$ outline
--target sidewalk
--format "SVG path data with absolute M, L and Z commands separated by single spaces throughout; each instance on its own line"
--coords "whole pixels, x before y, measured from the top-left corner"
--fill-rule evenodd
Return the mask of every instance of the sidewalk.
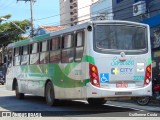
M 149 104 L 150 105 L 156 106 L 160 106 L 160 100 L 151 100 Z
M 119 101 L 107 101 L 106 105 L 109 104 L 110 105 L 122 107 L 129 108 L 135 108 L 133 109 L 138 110 L 142 111 L 140 110 L 145 111 L 153 111 L 158 112 L 156 111 L 160 112 L 160 100 L 159 102 L 157 101 L 150 101 L 148 105 L 142 106 L 135 102 L 136 101 L 130 100 L 123 100 Z

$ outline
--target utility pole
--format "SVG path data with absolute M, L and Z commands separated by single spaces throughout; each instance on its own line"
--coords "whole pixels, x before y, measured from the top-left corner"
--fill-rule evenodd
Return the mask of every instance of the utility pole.
M 33 6 L 33 0 L 30 0 L 30 5 L 31 17 L 31 37 L 35 36 L 34 35 L 34 31 L 33 22 L 33 8 L 32 10 Z
M 19 1 L 23 1 L 27 2 L 30 1 L 30 6 L 31 20 L 31 37 L 35 36 L 34 35 L 34 29 L 33 16 L 33 2 L 36 2 L 36 0 L 17 0 L 17 3 Z

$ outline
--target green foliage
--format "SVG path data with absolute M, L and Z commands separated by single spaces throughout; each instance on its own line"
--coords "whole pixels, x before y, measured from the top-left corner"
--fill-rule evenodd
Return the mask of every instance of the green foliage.
M 22 35 L 26 34 L 25 33 L 17 27 L 18 26 L 22 29 L 25 31 L 27 31 L 28 30 L 30 26 L 30 22 L 29 20 L 17 21 L 13 21 L 11 22 L 10 20 L 4 21 L 5 20 L 0 20 L 0 44 L 4 44 L 7 45 L 7 43 L 18 41 L 23 39 Z M 4 18 L 8 19 L 12 16 L 11 15 L 7 15 L 5 16 L 1 16 L 0 18 Z M 17 25 L 16 27 L 13 23 L 14 23 Z

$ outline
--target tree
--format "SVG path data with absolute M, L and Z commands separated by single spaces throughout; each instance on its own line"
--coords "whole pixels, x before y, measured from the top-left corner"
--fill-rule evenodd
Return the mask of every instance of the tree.
M 13 23 L 14 23 L 24 30 L 25 31 L 27 31 L 30 27 L 31 24 L 29 20 L 17 21 L 5 21 L 5 22 L 2 20 L 0 20 L 0 42 L 1 46 L 3 44 L 5 46 L 9 43 L 18 41 L 23 39 L 25 39 L 21 36 L 25 34 L 23 31 L 16 27 Z M 6 16 L 1 16 L 0 18 L 4 18 L 8 19 L 12 16 L 10 15 L 4 15 Z

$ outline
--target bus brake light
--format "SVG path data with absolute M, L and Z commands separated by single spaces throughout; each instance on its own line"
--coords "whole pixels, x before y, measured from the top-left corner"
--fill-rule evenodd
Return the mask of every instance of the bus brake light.
M 91 84 L 97 87 L 100 87 L 99 76 L 98 71 L 96 66 L 92 64 L 89 64 L 89 68 L 90 80 Z
M 144 84 L 145 86 L 149 84 L 151 79 L 151 65 L 150 65 L 146 67 L 145 76 Z

